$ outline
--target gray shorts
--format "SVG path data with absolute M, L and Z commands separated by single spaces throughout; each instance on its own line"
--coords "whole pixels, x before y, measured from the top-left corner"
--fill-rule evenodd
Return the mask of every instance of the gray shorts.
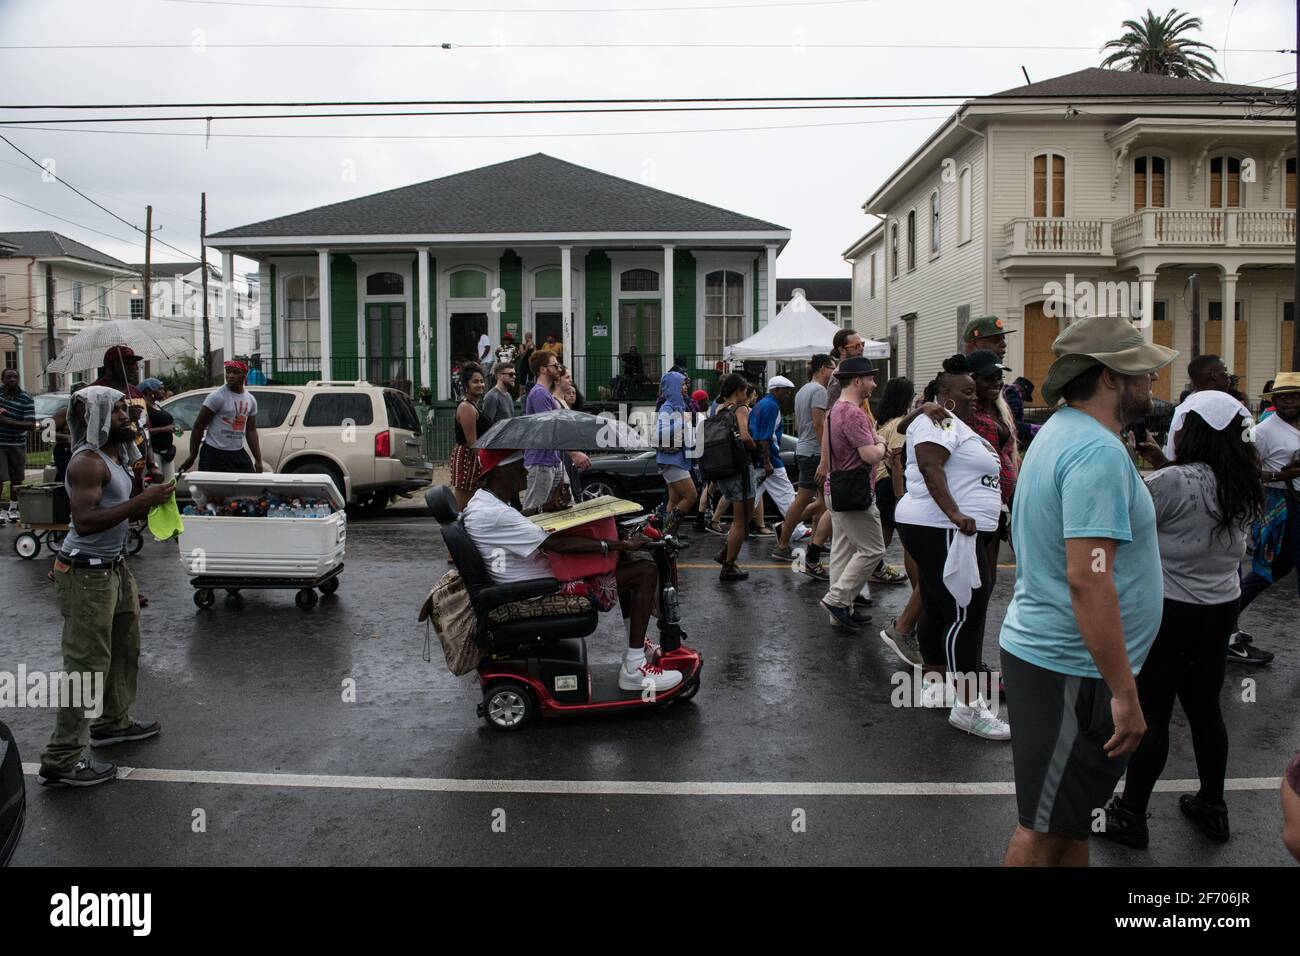
M 563 464 L 552 466 L 536 466 L 527 468 L 527 486 L 522 503 L 523 511 L 535 509 L 539 510 L 547 503 L 558 484 L 567 483 L 567 477 Z
M 670 485 L 683 480 L 687 480 L 691 478 L 690 472 L 686 469 L 673 465 L 659 464 L 658 469 L 660 474 L 664 479 L 666 484 Z
M 729 501 L 756 500 L 758 495 L 757 489 L 759 482 L 763 476 L 760 469 L 751 469 L 749 473 L 742 472 L 735 476 L 717 481 L 717 486 L 721 494 Z
M 23 483 L 25 476 L 25 446 L 9 445 L 0 445 L 0 485 L 8 481 L 16 485 Z

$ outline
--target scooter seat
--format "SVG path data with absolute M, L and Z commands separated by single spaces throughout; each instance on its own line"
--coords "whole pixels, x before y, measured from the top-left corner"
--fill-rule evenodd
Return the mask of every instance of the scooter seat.
M 489 623 L 486 647 L 489 653 L 506 651 L 526 645 L 551 643 L 564 638 L 584 637 L 594 632 L 598 624 L 597 612 L 593 610 L 583 614 L 567 614 L 536 617 L 503 623 Z

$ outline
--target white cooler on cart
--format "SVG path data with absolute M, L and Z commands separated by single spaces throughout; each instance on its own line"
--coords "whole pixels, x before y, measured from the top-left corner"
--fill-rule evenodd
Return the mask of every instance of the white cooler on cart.
M 196 590 L 194 601 L 202 609 L 214 605 L 216 588 L 224 589 L 233 596 L 243 589 L 297 589 L 296 604 L 306 610 L 317 603 L 316 588 L 326 595 L 337 591 L 345 553 L 346 531 L 345 503 L 331 477 L 324 474 L 231 473 L 198 471 L 182 475 L 178 481 L 186 487 L 197 509 L 213 501 L 274 495 L 281 499 L 328 500 L 334 512 L 326 517 L 289 517 L 213 515 L 182 515 L 185 530 L 179 537 L 179 556 Z

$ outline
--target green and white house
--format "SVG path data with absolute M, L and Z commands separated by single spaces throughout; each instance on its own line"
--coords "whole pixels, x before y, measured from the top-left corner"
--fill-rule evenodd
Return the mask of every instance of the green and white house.
M 234 254 L 259 262 L 262 368 L 272 380 L 357 379 L 393 384 L 429 401 L 449 399 L 453 363 L 474 356 L 479 333 L 485 330 L 496 348 L 506 331 L 519 343 L 527 331 L 540 343 L 553 331 L 581 389 L 593 400 L 609 395 L 611 381 L 628 367 L 644 366 L 639 389 L 649 388 L 676 357 L 684 357 L 695 379 L 711 379 L 725 347 L 752 334 L 776 312 L 776 258 L 791 236 L 786 228 L 537 153 L 522 158 L 223 231 L 208 238 L 223 255 L 222 277 L 232 275 Z M 641 358 L 623 362 L 634 345 Z

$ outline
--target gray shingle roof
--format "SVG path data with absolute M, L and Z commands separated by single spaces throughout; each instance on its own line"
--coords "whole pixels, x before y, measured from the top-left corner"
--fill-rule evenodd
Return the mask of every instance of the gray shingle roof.
M 113 257 L 53 231 L 0 232 L 0 239 L 19 246 L 16 256 L 48 257 L 61 256 L 119 268 L 130 268 L 127 264 Z
M 533 155 L 219 232 L 209 238 L 424 234 L 763 231 L 785 229 L 779 226 L 538 153 Z
M 851 292 L 852 280 L 848 278 L 819 278 L 785 279 L 777 278 L 777 301 L 788 301 L 796 288 L 803 289 L 807 300 L 811 302 L 851 302 Z
M 1100 68 L 1094 67 L 995 93 L 993 97 L 1071 96 L 1106 96 L 1125 95 L 1142 96 L 1178 94 L 1182 93 L 1201 94 L 1211 93 L 1276 95 L 1278 91 L 1268 88 Z

